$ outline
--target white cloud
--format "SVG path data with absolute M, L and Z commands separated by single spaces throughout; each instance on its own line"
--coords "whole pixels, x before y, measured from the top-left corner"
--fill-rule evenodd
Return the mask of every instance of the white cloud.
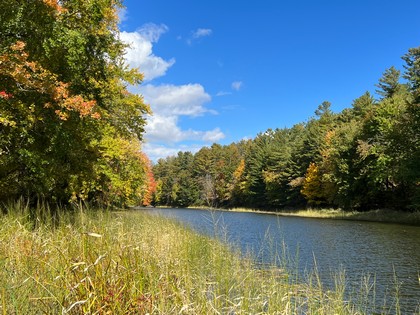
M 233 82 L 232 82 L 231 86 L 233 90 L 238 91 L 242 88 L 243 84 L 243 82 L 241 81 L 235 81 Z
M 201 38 L 209 36 L 212 34 L 212 30 L 207 28 L 199 28 L 193 31 L 192 30 L 190 37 L 186 39 L 186 41 L 188 45 L 192 45 L 193 41 L 195 41 Z
M 179 120 L 179 116 L 195 117 L 207 114 L 217 114 L 217 112 L 206 108 L 205 104 L 211 101 L 211 97 L 200 84 L 186 84 L 182 85 L 164 84 L 157 86 L 149 83 L 141 86 L 130 87 L 131 91 L 142 95 L 146 103 L 150 104 L 153 114 L 147 117 L 147 123 L 144 136 L 146 141 L 143 146 L 143 150 L 153 162 L 160 158 L 176 154 L 180 151 L 188 151 L 195 153 L 206 144 L 217 142 L 225 137 L 224 133 L 218 128 L 206 130 L 182 129 Z M 144 74 L 146 82 L 165 75 L 167 70 L 175 63 L 175 59 L 165 60 L 153 53 L 153 46 L 168 29 L 166 25 L 146 24 L 134 32 L 121 32 L 121 40 L 131 46 L 126 49 L 125 59 L 128 65 L 134 68 L 138 68 Z M 208 29 L 197 29 L 191 36 L 190 40 L 196 40 L 202 37 L 211 35 L 212 31 Z M 121 12 L 122 17 L 126 14 Z
M 214 130 L 204 132 L 202 139 L 207 142 L 211 142 L 213 143 L 225 138 L 225 137 L 224 133 L 218 128 L 212 129 Z
M 214 111 L 208 110 L 203 105 L 211 100 L 210 95 L 206 93 L 202 85 L 198 84 L 174 85 L 168 84 L 156 86 L 148 84 L 139 88 L 139 90 L 147 103 L 151 104 L 153 112 L 160 115 L 172 115 L 199 116 L 205 113 L 215 113 Z
M 156 114 L 152 114 L 154 115 L 147 118 L 147 124 L 145 128 L 146 132 L 145 136 L 148 141 L 153 142 L 161 142 L 168 143 L 179 142 L 185 139 L 181 130 L 178 126 L 178 120 L 177 116 L 164 116 Z
M 145 139 L 151 143 L 163 143 L 171 145 L 185 141 L 216 142 L 226 137 L 218 127 L 211 130 L 192 130 L 194 129 L 183 130 L 179 125 L 179 116 L 195 117 L 209 113 L 214 114 L 215 112 L 208 109 L 204 106 L 205 102 L 210 102 L 211 98 L 200 84 L 189 84 L 177 86 L 173 85 L 164 85 L 156 86 L 148 84 L 140 88 L 140 92 L 143 96 L 146 102 L 150 105 L 153 112 L 152 116 L 148 117 L 147 121 Z
M 136 31 L 134 32 L 121 32 L 120 35 L 121 40 L 129 45 L 129 46 L 126 50 L 125 58 L 127 63 L 134 68 L 138 68 L 144 75 L 144 79 L 148 81 L 161 76 L 165 75 L 167 70 L 175 63 L 175 59 L 166 60 L 153 54 L 153 43 L 157 42 L 162 34 L 168 30 L 167 25 L 146 24 Z
M 230 95 L 233 93 L 224 91 L 220 91 L 215 95 L 218 96 L 223 96 Z
M 188 151 L 194 154 L 200 150 L 204 146 L 199 144 L 189 145 L 177 145 L 171 146 L 156 144 L 148 143 L 144 143 L 142 149 L 153 162 L 156 162 L 158 159 L 163 158 L 170 156 L 176 156 L 180 150 L 184 152 Z
M 125 8 L 119 8 L 117 14 L 118 12 L 118 17 L 120 22 L 123 22 L 127 20 L 128 12 L 127 14 L 127 9 Z
M 167 26 L 163 24 L 159 25 L 152 23 L 147 23 L 140 27 L 137 31 L 138 33 L 142 35 L 143 38 L 150 42 L 154 43 L 158 41 L 161 35 L 167 32 L 168 31 L 168 27 Z
M 219 127 L 208 131 L 200 131 L 191 129 L 183 130 L 178 126 L 178 116 L 166 116 L 155 114 L 147 118 L 147 124 L 145 128 L 146 132 L 144 137 L 150 142 L 156 142 L 169 144 L 178 143 L 184 141 L 193 141 L 216 142 L 226 137 Z
M 210 36 L 212 34 L 212 30 L 210 29 L 198 28 L 197 30 L 193 31 L 192 36 L 192 38 L 197 39 L 203 37 Z

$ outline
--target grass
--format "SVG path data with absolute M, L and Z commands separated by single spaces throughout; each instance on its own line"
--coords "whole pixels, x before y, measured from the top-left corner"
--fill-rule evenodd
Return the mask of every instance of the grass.
M 7 208 L 8 213 L 0 216 L 0 314 L 318 314 L 362 314 L 368 312 L 366 296 L 361 295 L 359 306 L 345 300 L 345 277 L 339 275 L 334 289 L 324 289 L 315 270 L 304 282 L 280 266 L 257 267 L 250 258 L 245 258 L 235 249 L 210 238 L 195 233 L 170 220 L 137 212 L 85 211 L 82 207 L 70 214 L 62 212 L 59 218 L 49 215 L 38 216 L 46 211 L 31 211 L 27 205 L 19 203 Z
M 332 219 L 347 220 L 364 221 L 377 222 L 396 223 L 420 226 L 420 211 L 414 212 L 404 212 L 386 209 L 373 210 L 364 212 L 352 211 L 345 211 L 338 209 L 313 209 L 282 211 L 262 211 L 243 208 L 235 208 L 230 211 L 247 212 L 261 212 L 269 214 L 273 214 L 283 216 L 294 216 L 312 218 L 319 218 Z

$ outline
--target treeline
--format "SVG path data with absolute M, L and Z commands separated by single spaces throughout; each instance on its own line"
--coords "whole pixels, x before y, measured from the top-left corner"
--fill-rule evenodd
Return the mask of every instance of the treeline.
M 275 209 L 305 207 L 336 207 L 363 210 L 382 208 L 393 208 L 399 210 L 420 210 L 420 47 L 411 49 L 403 58 L 405 62 L 405 71 L 402 75 L 396 68 L 392 67 L 385 71 L 377 85 L 377 100 L 368 92 L 353 101 L 350 107 L 339 113 L 331 112 L 329 101 L 322 103 L 315 112 L 315 116 L 308 121 L 289 128 L 271 130 L 258 134 L 254 139 L 223 146 L 216 144 L 203 148 L 195 154 L 180 151 L 177 156 L 159 160 L 153 167 L 157 188 L 154 198 L 154 204 L 172 206 L 248 207 L 264 209 Z
M 118 10 L 122 5 L 120 0 L 46 0 L 26 1 L 0 0 L 0 136 L 0 203 L 23 197 L 31 202 L 43 202 L 63 204 L 83 200 L 104 204 L 122 205 L 148 203 L 151 197 L 151 166 L 146 156 L 139 151 L 145 122 L 144 116 L 150 110 L 141 97 L 128 92 L 126 87 L 130 84 L 139 84 L 143 78 L 140 73 L 125 66 L 124 59 L 125 46 L 119 38 L 118 19 Z

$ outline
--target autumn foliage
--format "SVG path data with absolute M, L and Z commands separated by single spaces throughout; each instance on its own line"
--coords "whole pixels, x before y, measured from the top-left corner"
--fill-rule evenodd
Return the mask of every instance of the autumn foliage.
M 326 101 L 320 104 L 311 118 L 307 121 L 288 128 L 269 129 L 260 133 L 253 139 L 245 140 L 225 146 L 215 145 L 201 149 L 194 155 L 188 152 L 180 152 L 177 156 L 159 160 L 153 169 L 158 183 L 156 203 L 165 205 L 178 206 L 192 205 L 226 207 L 244 207 L 273 210 L 309 207 L 331 207 L 349 210 L 364 210 L 384 208 L 400 211 L 416 211 L 420 209 L 420 48 L 410 49 L 403 58 L 406 62 L 404 78 L 406 82 L 400 83 L 401 73 L 394 68 L 387 69 L 379 80 L 377 94 L 381 98 L 376 100 L 369 91 L 354 100 L 350 107 L 336 113 L 331 110 L 331 104 Z
M 154 177 L 152 166 L 151 162 L 145 154 L 141 154 L 141 157 L 143 160 L 146 175 L 144 187 L 143 191 L 144 191 L 143 195 L 142 204 L 144 206 L 148 206 L 152 205 L 153 199 L 157 188 L 157 184 Z
M 0 11 L 0 114 L 0 200 L 14 199 L 23 196 L 32 201 L 39 199 L 62 203 L 82 200 L 102 202 L 112 205 L 141 204 L 150 180 L 149 163 L 141 152 L 141 141 L 145 122 L 143 115 L 151 111 L 142 98 L 127 91 L 127 84 L 140 84 L 142 75 L 136 70 L 126 68 L 123 59 L 125 45 L 119 40 L 117 10 L 122 6 L 119 0 L 102 1 L 96 0 L 87 2 L 80 0 L 58 1 L 54 0 L 10 1 L 7 10 Z

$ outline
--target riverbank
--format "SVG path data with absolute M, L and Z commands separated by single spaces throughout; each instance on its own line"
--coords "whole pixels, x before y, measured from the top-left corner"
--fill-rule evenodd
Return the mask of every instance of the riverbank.
M 311 273 L 307 278 L 301 279 L 293 272 L 281 266 L 256 266 L 252 259 L 244 257 L 233 247 L 193 232 L 170 220 L 136 211 L 122 212 L 86 211 L 82 209 L 72 214 L 60 214 L 59 220 L 43 216 L 37 217 L 34 222 L 28 219 L 28 209 L 11 209 L 7 215 L 0 216 L 0 314 L 24 313 L 103 314 L 296 314 L 304 313 L 317 314 L 368 314 L 367 292 L 357 292 L 352 300 L 358 302 L 353 304 L 345 296 L 345 279 L 343 274 L 337 274 L 335 288 L 326 289 L 320 282 L 316 272 Z
M 373 210 L 364 212 L 350 211 L 345 211 L 334 209 L 314 209 L 296 210 L 274 211 L 265 211 L 253 209 L 241 208 L 234 208 L 232 209 L 220 209 L 223 211 L 250 212 L 269 214 L 281 216 L 293 216 L 311 218 L 346 220 L 363 221 L 387 223 L 407 224 L 408 225 L 420 226 L 420 211 L 414 212 L 404 212 L 389 210 Z

